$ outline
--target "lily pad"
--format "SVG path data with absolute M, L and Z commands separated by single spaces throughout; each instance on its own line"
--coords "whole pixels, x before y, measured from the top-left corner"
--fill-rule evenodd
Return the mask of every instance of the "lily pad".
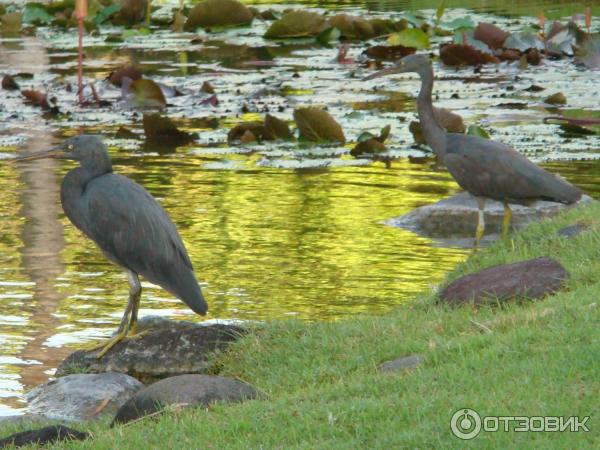
M 409 28 L 393 34 L 389 36 L 388 41 L 391 45 L 400 45 L 406 47 L 410 47 L 418 49 L 422 49 L 429 48 L 430 44 L 428 35 L 420 29 L 416 28 Z
M 300 132 L 300 137 L 314 142 L 327 141 L 336 141 L 345 144 L 345 137 L 342 128 L 328 112 L 317 108 L 299 108 L 294 111 L 294 119 Z
M 544 50 L 544 45 L 540 38 L 535 34 L 531 32 L 521 32 L 519 33 L 514 33 L 507 37 L 503 44 L 504 48 L 518 50 L 522 52 L 525 52 L 530 49 Z
M 156 114 L 144 114 L 143 119 L 143 125 L 146 138 L 146 141 L 163 144 L 167 143 L 171 146 L 183 145 L 192 142 L 194 139 L 192 135 L 186 132 L 179 130 L 175 124 L 168 118 L 155 113 Z
M 499 49 L 503 47 L 503 44 L 510 34 L 493 24 L 485 22 L 480 22 L 475 29 L 473 33 L 474 38 L 485 43 L 489 48 L 494 49 Z
M 488 132 L 478 125 L 473 124 L 469 126 L 466 134 L 474 136 L 476 136 L 487 139 L 490 139 L 490 136 Z
M 544 99 L 544 103 L 555 105 L 564 105 L 568 102 L 565 96 L 562 92 L 558 92 L 549 96 Z
M 583 64 L 587 67 L 591 69 L 595 69 L 600 68 L 600 34 L 596 33 L 597 34 L 590 35 L 584 40 L 582 45 L 577 49 L 576 53 L 576 57 L 577 61 Z
M 101 24 L 107 20 L 112 16 L 117 13 L 121 10 L 121 5 L 117 4 L 111 4 L 99 10 L 93 18 L 93 22 L 97 25 Z
M 453 30 L 475 28 L 475 24 L 470 17 L 464 17 L 458 18 L 453 20 L 449 22 L 443 23 L 443 27 Z
M 252 22 L 253 18 L 253 14 L 249 8 L 237 0 L 205 0 L 195 5 L 190 12 L 186 23 L 184 29 L 190 31 L 200 27 L 245 25 Z
M 269 39 L 315 36 L 322 32 L 326 25 L 326 21 L 320 14 L 313 12 L 301 10 L 296 10 L 287 13 L 280 19 L 274 22 L 265 33 L 264 37 Z
M 286 139 L 290 139 L 293 137 L 287 122 L 269 114 L 267 114 L 264 121 L 264 140 Z
M 317 42 L 325 46 L 331 45 L 329 44 L 334 41 L 338 41 L 341 35 L 340 30 L 334 27 L 331 27 L 326 29 L 322 32 L 318 34 L 316 38 Z
M 145 108 L 161 108 L 166 106 L 166 99 L 159 85 L 152 80 L 146 79 L 140 79 L 133 81 L 129 87 L 129 90 L 134 93 L 136 103 L 138 107 Z
M 30 3 L 25 5 L 22 16 L 22 21 L 26 23 L 30 23 L 36 25 L 42 25 L 51 23 L 54 17 L 48 13 L 44 5 L 34 3 Z
M 489 63 L 499 63 L 499 59 L 493 55 L 477 49 L 471 45 L 459 44 L 445 44 L 440 47 L 440 56 L 444 64 L 451 66 L 474 65 L 479 65 Z

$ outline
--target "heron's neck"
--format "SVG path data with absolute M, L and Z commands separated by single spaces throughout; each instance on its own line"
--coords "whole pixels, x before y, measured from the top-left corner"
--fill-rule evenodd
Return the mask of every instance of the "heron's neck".
M 421 87 L 417 101 L 418 113 L 422 130 L 427 143 L 436 154 L 441 157 L 446 153 L 446 133 L 437 122 L 433 113 L 432 96 L 432 92 L 434 76 L 432 67 L 428 66 L 419 73 L 421 80 Z

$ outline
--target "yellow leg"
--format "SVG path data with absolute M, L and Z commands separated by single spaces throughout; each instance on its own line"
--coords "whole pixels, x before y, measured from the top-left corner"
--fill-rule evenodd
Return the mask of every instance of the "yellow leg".
M 477 198 L 478 208 L 478 218 L 475 237 L 474 246 L 475 250 L 479 248 L 481 238 L 483 237 L 485 229 L 484 211 L 485 199 L 479 197 Z
M 137 317 L 141 294 L 141 285 L 138 276 L 133 272 L 127 271 L 128 280 L 130 285 L 130 290 L 128 302 L 123 316 L 116 334 L 112 337 L 109 340 L 96 355 L 97 359 L 103 357 L 111 348 L 124 339 L 132 330 L 134 335 L 137 330 Z
M 509 230 L 512 218 L 512 210 L 511 210 L 509 205 L 505 201 L 504 206 L 504 212 L 503 221 L 502 236 L 505 237 L 508 235 Z

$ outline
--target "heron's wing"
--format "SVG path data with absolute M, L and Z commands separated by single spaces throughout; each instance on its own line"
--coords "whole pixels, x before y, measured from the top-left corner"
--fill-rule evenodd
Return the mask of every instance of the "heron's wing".
M 501 143 L 473 136 L 454 134 L 447 134 L 447 153 L 444 158 L 444 162 L 452 175 L 461 187 L 475 195 L 501 200 L 524 201 L 535 199 L 544 199 L 569 203 L 576 201 L 581 196 L 581 191 L 564 180 L 544 170 L 510 147 Z
M 88 208 L 87 232 L 106 254 L 115 262 L 145 276 L 152 280 L 165 264 L 175 264 L 182 263 L 192 270 L 192 265 L 183 243 L 174 225 L 164 210 L 157 202 L 143 187 L 123 176 L 115 174 L 107 174 L 91 181 L 87 186 L 82 199 Z

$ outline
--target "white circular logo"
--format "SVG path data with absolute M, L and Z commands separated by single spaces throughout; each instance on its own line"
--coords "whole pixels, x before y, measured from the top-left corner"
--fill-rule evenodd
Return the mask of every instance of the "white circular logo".
M 457 437 L 464 440 L 469 440 L 475 438 L 480 432 L 482 423 L 480 415 L 472 409 L 464 408 L 455 412 L 452 417 L 450 423 L 450 427 L 453 434 Z

